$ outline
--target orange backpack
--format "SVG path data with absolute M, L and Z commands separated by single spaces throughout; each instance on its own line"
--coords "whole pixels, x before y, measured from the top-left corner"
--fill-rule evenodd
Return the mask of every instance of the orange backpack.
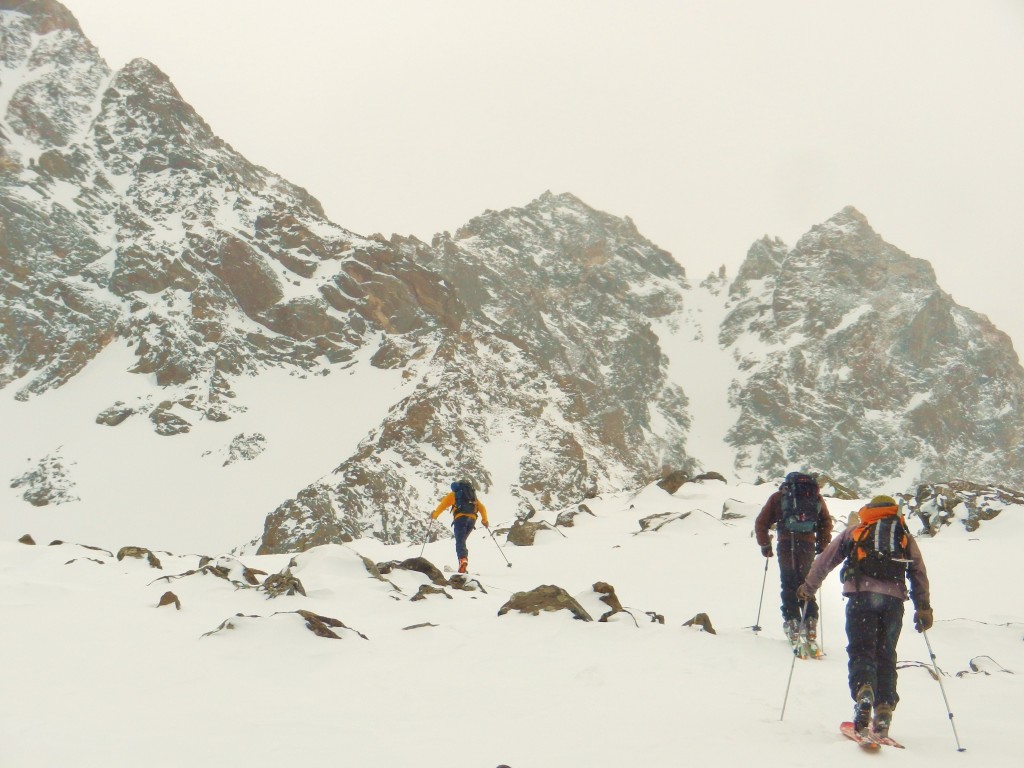
M 859 576 L 867 576 L 878 579 L 901 582 L 905 581 L 907 568 L 911 562 L 908 555 L 909 534 L 904 517 L 896 512 L 877 517 L 870 515 L 874 510 L 864 510 L 861 524 L 854 530 L 846 548 L 846 560 L 841 575 L 842 581 Z

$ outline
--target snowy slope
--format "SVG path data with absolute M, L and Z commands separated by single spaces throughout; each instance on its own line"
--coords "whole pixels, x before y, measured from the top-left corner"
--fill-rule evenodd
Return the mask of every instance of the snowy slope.
M 289 565 L 290 554 L 214 559 L 238 585 L 208 573 L 170 578 L 201 567 L 197 553 L 219 554 L 201 531 L 177 553 L 155 552 L 163 569 L 115 553 L 128 541 L 115 534 L 79 545 L 31 546 L 0 539 L 0 655 L 8 660 L 0 706 L 0 764 L 12 768 L 77 765 L 102 766 L 229 764 L 260 768 L 292 763 L 440 767 L 509 766 L 737 765 L 846 766 L 868 759 L 835 731 L 848 714 L 841 598 L 835 573 L 822 589 L 823 661 L 793 661 L 779 627 L 775 560 L 766 571 L 751 535 L 753 518 L 772 486 L 685 484 L 673 497 L 656 488 L 590 500 L 573 527 L 539 532 L 534 547 L 497 546 L 483 531 L 470 537 L 471 565 L 486 592 L 453 589 L 416 601 L 410 599 L 428 579 L 417 572 L 393 571 L 384 582 L 370 576 L 359 555 L 379 563 L 417 556 L 421 544 L 385 545 L 372 540 L 320 547 L 295 556 L 292 570 L 307 594 L 271 598 L 244 583 L 241 564 L 273 574 Z M 908 622 L 899 645 L 901 698 L 892 732 L 909 746 L 905 752 L 886 750 L 877 758 L 907 766 L 1015 765 L 1018 757 L 1014 726 L 1024 695 L 1023 605 L 1012 591 L 992 587 L 1019 582 L 1016 552 L 1024 532 L 1024 508 L 1009 508 L 971 535 L 955 523 L 933 539 L 919 538 L 931 579 L 936 622 L 930 637 L 965 753 L 958 753 L 940 689 L 925 669 L 927 647 Z M 593 582 L 610 582 L 628 612 L 606 623 L 577 622 L 564 613 L 496 615 L 511 593 L 554 583 L 593 607 Z M 344 622 L 339 639 L 317 637 L 293 611 L 301 609 Z M 450 541 L 426 544 L 425 556 L 439 567 L 454 562 Z M 665 512 L 677 516 L 657 531 L 639 533 L 641 518 Z M 680 625 L 700 611 L 708 614 L 718 634 Z M 179 596 L 181 608 L 155 606 L 167 589 Z M 759 615 L 763 632 L 752 632 L 763 577 L 768 582 Z M 829 500 L 838 519 L 859 503 Z M 779 719 L 792 669 L 785 719 Z M 495 504 L 493 523 L 508 522 Z M 664 624 L 649 621 L 647 611 L 664 616 Z M 230 618 L 234 626 L 206 636 Z

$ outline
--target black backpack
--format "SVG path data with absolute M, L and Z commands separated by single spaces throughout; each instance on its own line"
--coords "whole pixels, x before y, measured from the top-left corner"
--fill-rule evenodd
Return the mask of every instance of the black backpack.
M 464 514 L 476 514 L 476 498 L 475 491 L 471 483 L 467 481 L 453 482 L 451 486 L 455 500 L 454 512 Z
M 816 530 L 821 513 L 821 501 L 819 488 L 815 479 L 809 475 L 795 472 L 790 472 L 780 487 L 782 516 L 779 525 L 779 529 L 795 533 L 808 533 Z
M 908 544 L 909 534 L 905 521 L 900 514 L 891 514 L 870 523 L 859 525 L 853 532 L 845 548 L 846 559 L 841 574 L 842 581 L 862 575 L 878 579 L 903 583 L 906 577 L 906 571 L 911 562 L 908 556 Z

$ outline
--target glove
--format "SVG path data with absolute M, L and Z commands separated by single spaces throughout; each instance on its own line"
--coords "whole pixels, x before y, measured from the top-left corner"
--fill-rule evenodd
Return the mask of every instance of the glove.
M 774 554 L 770 543 L 765 545 L 761 546 L 761 551 L 762 555 L 766 558 L 770 558 L 774 556 Z
M 805 584 L 801 584 L 796 590 L 796 595 L 799 600 L 805 602 L 812 602 L 814 599 L 814 594 Z
M 915 629 L 919 632 L 924 632 L 930 629 L 933 623 L 933 610 L 929 607 L 925 606 L 916 609 L 914 613 L 914 621 Z

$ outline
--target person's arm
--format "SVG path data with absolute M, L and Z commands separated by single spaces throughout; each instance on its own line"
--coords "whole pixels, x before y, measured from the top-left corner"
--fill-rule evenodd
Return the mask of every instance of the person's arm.
M 803 585 L 810 594 L 817 592 L 825 578 L 837 565 L 845 560 L 844 541 L 849 538 L 850 529 L 846 529 L 830 543 L 821 554 L 816 557 L 804 581 Z
M 769 528 L 777 522 L 776 515 L 779 494 L 777 492 L 772 494 L 766 502 L 755 520 L 754 529 L 756 542 L 764 552 L 765 547 L 771 548 L 771 537 L 769 533 Z
M 454 496 L 454 492 L 449 492 L 442 500 L 435 510 L 431 515 L 432 519 L 437 519 L 442 512 L 454 505 L 455 498 Z
M 482 502 L 477 498 L 476 503 L 477 509 L 481 517 L 481 521 L 484 526 L 489 528 L 489 526 L 486 508 Z
M 922 554 L 914 538 L 908 535 L 908 544 L 907 548 L 908 558 L 912 561 L 908 567 L 907 575 L 911 586 L 910 597 L 915 609 L 930 608 L 930 586 Z
M 816 551 L 820 553 L 829 545 L 832 539 L 833 521 L 823 497 L 821 500 L 821 509 L 819 523 L 816 532 Z

